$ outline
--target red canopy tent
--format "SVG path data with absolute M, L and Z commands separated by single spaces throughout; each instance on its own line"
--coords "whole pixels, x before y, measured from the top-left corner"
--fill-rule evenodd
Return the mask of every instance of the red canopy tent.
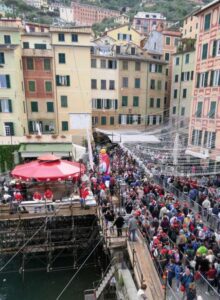
M 48 155 L 40 156 L 37 160 L 24 164 L 16 166 L 11 173 L 12 177 L 27 181 L 35 180 L 40 181 L 59 181 L 67 179 L 71 180 L 72 179 L 76 179 L 83 175 L 85 171 L 85 165 L 80 163 L 64 160 L 62 160 L 58 157 L 50 154 Z

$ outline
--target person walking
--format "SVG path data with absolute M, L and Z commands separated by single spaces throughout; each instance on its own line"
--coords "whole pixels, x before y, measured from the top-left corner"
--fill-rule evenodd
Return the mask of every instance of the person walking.
M 137 293 L 137 300 L 147 300 L 147 296 L 146 296 L 145 292 L 147 288 L 147 285 L 145 284 L 141 284 L 141 286 Z
M 137 218 L 133 215 L 129 220 L 128 224 L 129 234 L 129 240 L 135 242 L 136 240 L 136 232 L 138 227 Z
M 113 226 L 116 225 L 117 231 L 117 235 L 118 237 L 122 236 L 122 228 L 124 224 L 124 222 L 125 222 L 123 217 L 122 217 L 120 213 L 118 213 L 118 215 L 116 219 L 113 224 Z

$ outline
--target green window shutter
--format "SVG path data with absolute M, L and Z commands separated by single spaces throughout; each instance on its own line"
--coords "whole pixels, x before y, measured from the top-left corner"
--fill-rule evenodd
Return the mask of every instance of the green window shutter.
M 31 111 L 34 112 L 38 112 L 38 102 L 36 102 L 32 101 L 31 104 Z
M 122 106 L 127 106 L 128 104 L 128 97 L 126 96 L 122 96 Z
M 16 135 L 15 134 L 14 127 L 14 123 L 13 122 L 9 122 L 6 124 L 10 126 L 11 137 L 12 136 Z
M 28 127 L 29 133 L 33 132 L 33 122 L 31 121 L 28 122 Z
M 208 14 L 205 16 L 204 25 L 204 29 L 205 31 L 210 29 L 211 18 L 211 14 L 212 13 Z
M 157 108 L 160 108 L 160 98 L 157 98 Z
M 9 111 L 10 112 L 12 112 L 12 100 L 9 99 L 8 101 Z
M 202 58 L 203 60 L 207 59 L 208 53 L 208 44 L 206 43 L 207 44 L 203 44 L 202 51 Z
M 199 118 L 202 116 L 202 109 L 203 103 L 202 102 L 198 102 L 197 106 L 196 117 Z
M 51 70 L 51 66 L 50 59 L 49 58 L 45 58 L 44 61 L 44 70 Z
M 214 71 L 212 69 L 210 79 L 210 85 L 212 88 L 213 84 L 214 76 Z
M 0 64 L 5 64 L 5 59 L 4 54 L 2 51 L 0 54 Z
M 118 108 L 118 101 L 119 100 L 115 99 L 115 110 L 119 109 Z
M 11 88 L 10 75 L 6 75 L 6 84 L 7 88 Z
M 191 80 L 193 80 L 194 76 L 194 71 L 191 71 Z
M 106 125 L 106 116 L 102 116 L 101 119 L 101 125 Z
M 2 108 L 1 99 L 0 102 L 0 114 L 2 112 Z
M 201 76 L 199 72 L 197 75 L 197 80 L 196 87 L 199 88 L 200 84 L 200 76 Z
M 110 118 L 110 125 L 114 125 L 114 117 L 112 115 Z
M 118 119 L 118 123 L 121 124 L 121 115 L 119 115 Z
M 153 108 L 154 106 L 154 98 L 150 98 L 150 108 Z
M 60 84 L 59 79 L 59 75 L 56 75 L 56 85 L 59 86 Z
M 30 81 L 28 82 L 29 86 L 29 91 L 31 92 L 35 92 L 35 81 Z
M 184 81 L 184 72 L 182 72 L 181 75 L 181 81 Z
M 206 130 L 204 136 L 203 146 L 206 146 L 207 143 L 208 133 Z
M 217 42 L 215 39 L 213 42 L 212 55 L 214 58 L 216 56 L 217 48 Z
M 139 105 L 139 97 L 138 96 L 134 96 L 133 99 L 133 107 L 138 107 Z
M 62 123 L 62 131 L 68 131 L 68 121 L 62 121 L 61 125 Z
M 67 96 L 61 96 L 61 107 L 68 107 Z
M 158 65 L 158 73 L 162 73 L 162 65 Z
M 205 76 L 204 87 L 207 87 L 208 85 L 208 78 L 209 72 L 205 72 Z
M 210 105 L 210 110 L 208 116 L 210 118 L 214 118 L 215 117 L 216 109 L 216 102 L 214 102 L 212 101 Z
M 70 76 L 69 75 L 65 76 L 67 77 L 67 86 L 70 86 Z
M 58 56 L 60 65 L 61 64 L 65 64 L 66 63 L 65 54 L 66 53 L 59 53 Z
M 47 112 L 54 112 L 54 103 L 52 102 L 47 102 Z
M 52 90 L 52 82 L 50 81 L 46 81 L 45 84 L 45 88 L 46 92 L 51 92 Z

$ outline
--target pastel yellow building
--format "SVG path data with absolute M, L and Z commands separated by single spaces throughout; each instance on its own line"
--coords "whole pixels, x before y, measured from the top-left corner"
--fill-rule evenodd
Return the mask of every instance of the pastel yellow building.
M 183 22 L 182 35 L 183 38 L 188 38 L 197 39 L 199 28 L 199 21 L 198 17 L 193 14 L 196 12 L 194 12 L 187 16 L 186 16 Z
M 130 26 L 131 25 L 126 24 L 113 29 L 110 29 L 103 34 L 114 39 L 115 40 L 117 45 L 124 45 L 128 43 L 129 42 L 131 42 L 137 45 L 138 46 L 140 46 L 141 42 L 141 41 L 143 38 L 143 37 L 140 33 Z
M 87 128 L 91 130 L 91 94 L 90 79 L 91 77 L 90 72 L 91 68 L 90 53 L 90 41 L 91 31 L 90 27 L 60 28 L 52 27 L 50 28 L 51 38 L 51 43 L 53 48 L 55 80 L 58 115 L 58 133 L 69 133 L 73 135 L 73 137 L 85 137 Z
M 27 131 L 26 110 L 24 88 L 23 78 L 22 59 L 22 51 L 20 43 L 20 31 L 19 24 L 8 23 L 1 20 L 0 27 L 0 135 L 7 136 L 11 136 L 15 135 L 20 136 L 24 135 Z

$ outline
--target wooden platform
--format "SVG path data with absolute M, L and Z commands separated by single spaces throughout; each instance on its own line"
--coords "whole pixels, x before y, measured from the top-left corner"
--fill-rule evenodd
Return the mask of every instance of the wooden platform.
M 139 286 L 144 282 L 147 286 L 146 295 L 148 300 L 160 300 L 164 299 L 164 291 L 161 283 L 153 263 L 151 256 L 147 247 L 145 241 L 143 241 L 139 233 L 137 242 L 129 242 L 128 240 L 127 247 L 131 263 L 133 267 L 135 278 Z
M 1 205 L 0 210 L 0 223 L 1 221 L 12 220 L 18 220 L 42 218 L 51 217 L 58 217 L 65 216 L 63 217 L 72 216 L 80 216 L 93 215 L 97 215 L 97 207 L 92 206 L 87 209 L 81 208 L 81 206 L 77 204 L 73 204 L 75 205 L 63 205 L 56 210 L 55 211 L 38 213 L 21 213 L 10 214 L 10 209 L 8 205 Z

